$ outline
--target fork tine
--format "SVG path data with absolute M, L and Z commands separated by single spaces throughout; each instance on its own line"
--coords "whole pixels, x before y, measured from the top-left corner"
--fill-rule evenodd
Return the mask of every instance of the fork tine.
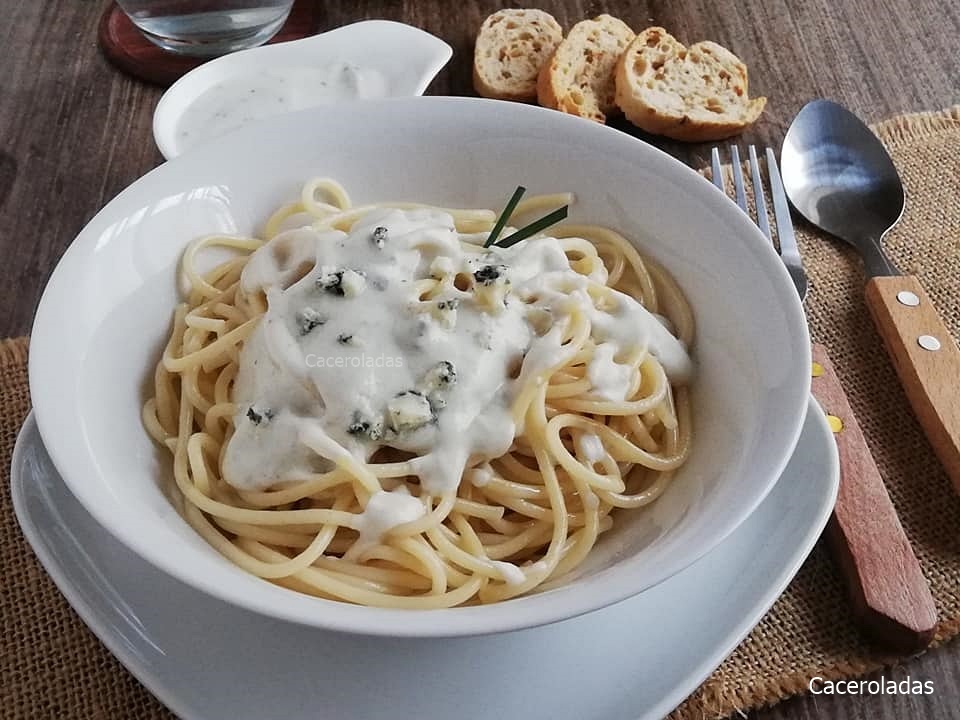
M 799 259 L 799 254 L 787 200 L 780 176 L 779 170 L 775 155 L 771 148 L 766 148 L 766 154 L 771 195 L 775 220 L 780 246 L 781 256 L 786 258 L 791 255 Z
M 757 223 L 760 229 L 766 237 L 772 241 L 771 230 L 768 217 L 760 169 L 754 145 L 750 145 L 748 149 L 752 182 L 754 190 L 757 219 Z
M 741 210 L 748 214 L 748 211 L 742 169 L 738 146 L 735 144 L 729 144 L 735 191 L 736 201 Z
M 713 147 L 711 151 L 711 157 L 712 179 L 714 185 L 723 192 L 726 193 L 724 178 L 722 172 L 718 147 Z
M 773 203 L 774 215 L 780 247 L 780 253 L 802 300 L 806 296 L 808 282 L 803 267 L 792 223 L 789 206 L 783 185 L 774 151 L 768 147 L 766 153 L 771 198 Z

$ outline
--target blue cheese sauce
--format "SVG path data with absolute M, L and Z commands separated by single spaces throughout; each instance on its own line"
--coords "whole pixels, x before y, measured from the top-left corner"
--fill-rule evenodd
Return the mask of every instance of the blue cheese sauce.
M 224 478 L 237 489 L 258 490 L 303 479 L 347 460 L 366 462 L 381 447 L 391 447 L 416 455 L 407 464 L 425 492 L 434 496 L 456 491 L 466 468 L 476 468 L 468 479 L 481 487 L 490 478 L 487 462 L 508 452 L 517 432 L 510 407 L 523 386 L 563 359 L 562 336 L 573 313 L 582 313 L 592 320 L 597 368 L 587 367 L 598 398 L 623 397 L 631 380 L 618 371 L 607 378 L 617 353 L 645 347 L 660 359 L 673 382 L 685 382 L 691 364 L 683 345 L 632 297 L 616 292 L 611 310 L 597 310 L 584 288 L 588 280 L 572 269 L 559 240 L 547 237 L 532 239 L 509 248 L 481 247 L 485 234 L 460 236 L 449 214 L 431 209 L 375 209 L 362 216 L 348 233 L 307 227 L 284 232 L 253 253 L 240 279 L 244 292 L 265 291 L 269 308 L 243 346 L 234 390 L 235 430 L 224 451 Z M 399 491 L 375 493 L 359 522 L 362 544 L 368 544 L 395 525 L 420 517 L 419 500 Z M 584 439 L 594 462 L 603 455 L 593 438 Z M 515 575 L 508 567 L 497 566 L 505 577 Z
M 323 67 L 286 67 L 248 71 L 228 78 L 213 85 L 200 95 L 184 110 L 176 127 L 177 140 L 184 149 L 221 136 L 238 129 L 252 122 L 277 115 L 313 107 L 327 102 L 384 97 L 387 93 L 386 79 L 379 71 L 346 63 L 334 63 Z

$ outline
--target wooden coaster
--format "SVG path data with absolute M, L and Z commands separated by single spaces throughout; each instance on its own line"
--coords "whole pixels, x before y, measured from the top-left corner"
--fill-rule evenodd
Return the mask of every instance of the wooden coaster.
M 115 2 L 111 2 L 101 17 L 98 32 L 98 44 L 105 57 L 114 65 L 124 72 L 142 80 L 167 87 L 189 71 L 211 58 L 194 58 L 169 52 L 148 41 Z M 296 0 L 285 23 L 269 43 L 281 42 L 303 38 L 318 33 L 317 4 L 311 0 Z

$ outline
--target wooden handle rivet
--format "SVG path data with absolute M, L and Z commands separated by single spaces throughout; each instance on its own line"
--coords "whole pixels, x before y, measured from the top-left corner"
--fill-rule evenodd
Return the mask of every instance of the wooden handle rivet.
M 812 377 L 821 377 L 824 373 L 824 369 L 822 365 L 816 362 L 812 362 Z
M 918 344 L 927 351 L 938 351 L 941 347 L 941 343 L 936 337 L 928 335 L 921 335 L 918 339 Z
M 920 303 L 920 298 L 914 293 L 906 290 L 898 292 L 896 297 L 899 302 L 904 305 L 914 307 L 918 306 Z
M 829 414 L 825 417 L 827 417 L 828 424 L 831 430 L 835 434 L 840 433 L 843 429 L 843 424 L 842 420 L 838 417 L 834 415 Z

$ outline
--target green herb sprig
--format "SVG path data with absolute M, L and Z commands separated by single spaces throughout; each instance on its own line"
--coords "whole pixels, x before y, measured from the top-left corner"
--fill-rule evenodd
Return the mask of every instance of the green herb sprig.
M 564 205 L 512 234 L 497 243 L 497 247 L 508 248 L 528 238 L 565 219 L 568 215 L 568 206 Z
M 516 207 L 526 190 L 524 186 L 518 186 L 500 215 L 484 244 L 485 248 L 493 245 L 504 248 L 510 247 L 532 236 L 565 219 L 569 213 L 567 204 L 518 230 L 502 240 L 497 241 L 503 229 L 513 213 Z
M 496 241 L 526 190 L 524 186 L 518 186 L 498 218 L 487 239 L 484 244 L 485 248 L 496 243 Z

